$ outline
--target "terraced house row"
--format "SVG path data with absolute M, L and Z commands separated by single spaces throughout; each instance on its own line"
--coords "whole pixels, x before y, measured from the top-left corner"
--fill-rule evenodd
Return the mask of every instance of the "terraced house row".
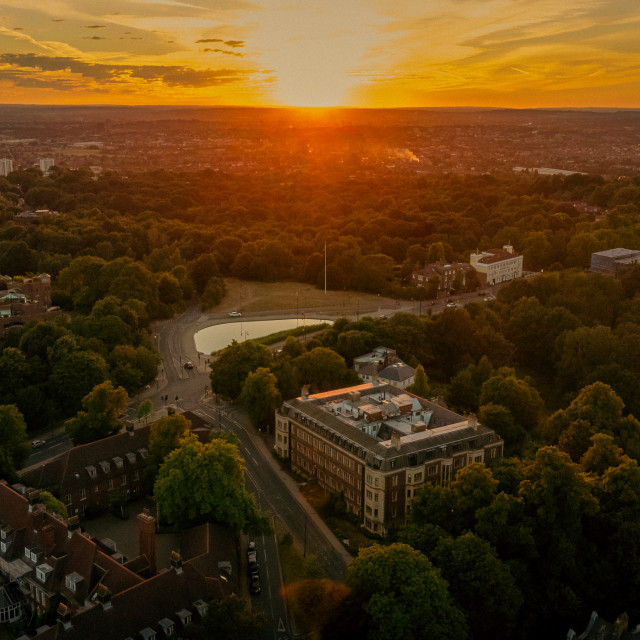
M 348 509 L 361 516 L 365 529 L 384 536 L 391 526 L 404 523 L 411 508 L 411 502 L 417 490 L 427 483 L 447 485 L 461 468 L 471 463 L 488 461 L 503 454 L 503 442 L 493 430 L 479 423 L 474 416 L 464 417 L 441 406 L 391 385 L 374 382 L 313 395 L 305 388 L 300 398 L 286 401 L 276 413 L 275 451 L 283 459 L 290 459 L 292 470 L 315 479 L 327 490 L 343 494 Z

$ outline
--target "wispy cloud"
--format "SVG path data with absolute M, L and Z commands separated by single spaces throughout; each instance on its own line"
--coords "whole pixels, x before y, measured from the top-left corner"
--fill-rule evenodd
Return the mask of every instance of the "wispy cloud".
M 95 82 L 113 85 L 126 84 L 134 80 L 166 84 L 167 86 L 198 87 L 214 86 L 236 82 L 253 73 L 252 71 L 243 71 L 228 69 L 197 69 L 186 67 L 164 65 L 118 65 L 86 62 L 71 58 L 46 56 L 34 54 L 0 54 L 0 62 L 7 66 L 0 67 L 0 79 L 8 78 L 23 86 L 29 86 L 33 78 L 33 72 L 62 72 L 67 75 L 75 74 Z M 41 76 L 40 81 L 46 81 Z

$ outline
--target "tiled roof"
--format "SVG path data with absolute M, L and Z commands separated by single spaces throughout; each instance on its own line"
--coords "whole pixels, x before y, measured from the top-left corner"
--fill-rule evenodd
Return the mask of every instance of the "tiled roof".
M 390 365 L 379 372 L 380 379 L 403 382 L 415 375 L 415 369 L 407 364 L 401 362 Z
M 114 458 L 123 458 L 123 468 L 131 467 L 133 457 L 126 454 L 135 454 L 137 464 L 141 462 L 140 450 L 147 447 L 150 426 L 142 426 L 130 432 L 124 432 L 90 443 L 73 447 L 57 458 L 20 474 L 24 483 L 41 488 L 56 487 L 58 493 L 62 495 L 86 487 L 88 483 L 88 468 L 95 466 L 97 477 L 108 478 L 120 475 L 123 471 L 114 462 Z M 104 467 L 101 462 L 109 462 L 109 470 L 105 472 Z

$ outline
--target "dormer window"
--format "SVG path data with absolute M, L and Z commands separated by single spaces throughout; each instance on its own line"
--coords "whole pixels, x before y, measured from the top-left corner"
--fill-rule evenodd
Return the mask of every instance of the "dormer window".
M 142 458 L 142 459 L 146 459 L 148 452 L 146 448 L 142 448 L 138 450 L 138 452 Z
M 199 615 L 202 619 L 206 616 L 208 609 L 208 605 L 204 600 L 200 599 L 196 601 L 193 604 Z
M 95 466 L 94 466 L 91 465 L 86 467 L 86 471 L 88 472 L 89 476 L 93 478 L 97 477 L 97 470 Z
M 99 464 L 101 468 L 104 473 L 109 473 L 110 471 L 110 463 L 107 461 L 100 461 Z
M 123 467 L 123 458 L 119 457 L 115 457 L 114 456 L 113 461 L 117 469 L 122 469 Z
M 158 623 L 162 629 L 165 636 L 168 637 L 172 636 L 174 632 L 174 622 L 168 618 L 164 618 L 160 620 L 159 619 Z
M 78 589 L 79 585 L 82 585 L 83 577 L 75 571 L 65 576 L 65 585 L 67 589 L 75 593 Z
M 139 632 L 143 639 L 144 640 L 155 640 L 156 636 L 156 632 L 152 629 L 150 627 L 146 627 Z
M 136 454 L 132 452 L 127 452 L 126 455 L 126 457 L 129 463 L 133 465 L 134 464 L 136 463 Z
M 47 580 L 48 576 L 53 572 L 53 568 L 48 564 L 44 563 L 36 567 L 36 576 L 39 581 L 44 584 Z
M 8 547 L 8 542 L 4 541 L 0 541 L 0 552 L 4 553 L 7 551 Z
M 185 609 L 175 612 L 180 621 L 183 627 L 185 627 L 191 624 L 192 615 L 190 611 Z

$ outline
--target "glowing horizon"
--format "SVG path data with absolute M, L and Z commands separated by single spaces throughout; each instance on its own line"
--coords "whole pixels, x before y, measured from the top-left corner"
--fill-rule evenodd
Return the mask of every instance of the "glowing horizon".
M 450 107 L 640 108 L 640 15 L 632 5 L 614 0 L 567 0 L 563 4 L 546 0 L 530 0 L 525 3 L 507 0 L 431 0 L 428 4 L 410 0 L 253 0 L 97 0 L 78 6 L 77 0 L 55 0 L 32 7 L 19 0 L 0 0 L 0 103 L 9 104 L 357 107 Z

